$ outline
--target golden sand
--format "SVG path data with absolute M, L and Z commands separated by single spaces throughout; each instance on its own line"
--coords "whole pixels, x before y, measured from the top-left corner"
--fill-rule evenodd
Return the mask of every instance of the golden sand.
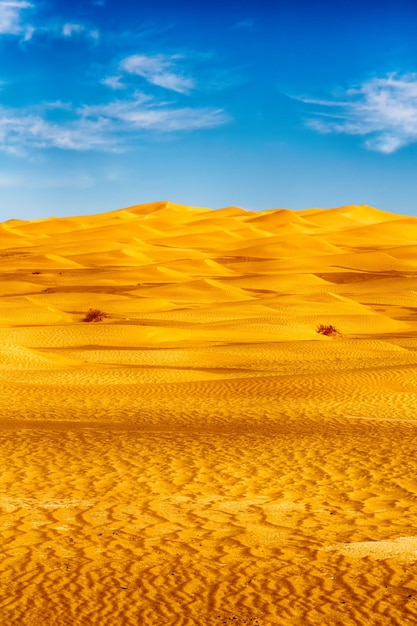
M 1 284 L 0 289 L 0 405 L 1 485 L 0 624 L 7 626 L 210 626 L 232 624 L 299 626 L 416 625 L 417 617 L 417 219 L 382 212 L 362 205 L 326 210 L 249 212 L 234 207 L 217 211 L 162 202 L 99 215 L 31 221 L 12 220 L 0 225 Z M 82 321 L 91 307 L 109 315 L 99 324 Z M 341 334 L 328 337 L 315 332 L 320 324 L 336 326 Z

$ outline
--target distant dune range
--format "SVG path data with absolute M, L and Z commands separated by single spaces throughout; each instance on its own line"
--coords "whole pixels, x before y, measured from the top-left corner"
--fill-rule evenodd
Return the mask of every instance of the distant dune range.
M 367 206 L 347 206 L 335 209 L 247 211 L 234 207 L 212 210 L 160 202 L 97 215 L 29 221 L 11 220 L 0 225 L 0 378 L 1 507 L 0 624 L 22 626 L 177 626 L 235 624 L 298 626 L 416 625 L 417 617 L 417 218 L 389 214 Z M 90 307 L 107 313 L 104 321 L 88 323 L 83 320 Z M 334 325 L 341 334 L 328 337 L 316 332 L 319 324 Z

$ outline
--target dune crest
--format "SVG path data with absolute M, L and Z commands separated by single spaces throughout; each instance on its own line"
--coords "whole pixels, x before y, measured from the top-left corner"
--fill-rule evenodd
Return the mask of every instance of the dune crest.
M 330 209 L 248 211 L 235 206 L 214 210 L 162 201 L 99 214 L 28 221 L 11 220 L 0 225 L 1 286 L 0 293 L 0 440 L 2 464 L 0 496 L 2 538 L 0 622 L 22 626 L 128 626 L 245 624 L 263 626 L 339 625 L 411 626 L 417 623 L 417 502 L 417 461 L 413 453 L 417 428 L 417 219 L 383 212 L 373 207 L 351 205 Z M 103 313 L 95 323 L 85 321 L 90 308 Z M 322 325 L 338 329 L 328 335 L 318 331 Z

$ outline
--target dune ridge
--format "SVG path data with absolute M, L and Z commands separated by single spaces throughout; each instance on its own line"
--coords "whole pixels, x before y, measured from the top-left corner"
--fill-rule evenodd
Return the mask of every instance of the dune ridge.
M 341 625 L 410 626 L 417 622 L 417 461 L 413 452 L 417 433 L 417 219 L 356 205 L 328 209 L 248 211 L 235 206 L 218 210 L 180 205 L 164 201 L 89 215 L 28 221 L 11 220 L 0 225 L 1 288 L 0 293 L 0 443 L 3 465 L 0 475 L 0 519 L 2 537 L 0 621 L 15 626 L 124 626 L 254 624 L 261 626 Z M 91 307 L 107 313 L 100 323 L 88 323 L 83 320 Z M 329 337 L 316 332 L 320 324 L 335 326 L 340 333 Z

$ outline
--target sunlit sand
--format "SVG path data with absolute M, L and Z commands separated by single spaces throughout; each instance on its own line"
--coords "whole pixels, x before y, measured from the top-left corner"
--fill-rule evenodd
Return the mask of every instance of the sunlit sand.
M 325 210 L 249 212 L 234 207 L 216 211 L 161 202 L 98 215 L 1 223 L 0 372 L 1 502 L 0 622 L 6 626 L 214 626 L 220 624 L 292 625 L 415 625 L 417 621 L 417 247 L 417 219 L 383 212 L 365 205 Z M 101 322 L 84 322 L 91 307 L 107 314 Z M 332 325 L 341 333 L 327 336 L 317 332 L 319 325 Z

